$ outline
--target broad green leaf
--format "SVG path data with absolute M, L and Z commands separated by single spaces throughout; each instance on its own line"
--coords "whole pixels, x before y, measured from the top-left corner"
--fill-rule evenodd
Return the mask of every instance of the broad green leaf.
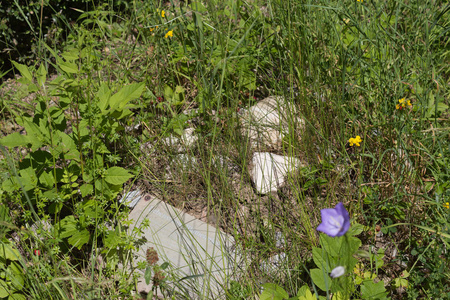
M 116 185 L 120 185 L 124 183 L 129 179 L 133 177 L 129 172 L 124 169 L 120 167 L 112 167 L 108 169 L 107 169 L 104 177 L 105 181 L 111 184 Z
M 172 99 L 174 93 L 172 88 L 170 86 L 166 85 L 164 88 L 164 98 L 167 99 Z
M 27 135 L 23 135 L 18 132 L 15 132 L 11 134 L 6 136 L 1 139 L 0 140 L 0 145 L 8 147 L 12 147 L 25 146 L 31 143 L 29 138 Z
M 263 291 L 259 299 L 262 300 L 279 300 L 288 299 L 289 297 L 288 293 L 281 287 L 275 284 L 269 283 L 262 285 Z
M 317 300 L 316 298 L 311 292 L 308 286 L 307 285 L 303 285 L 298 291 L 297 296 L 299 300 Z
M 109 102 L 109 100 L 111 96 L 111 92 L 109 88 L 106 83 L 102 83 L 100 86 L 99 90 L 97 92 L 97 96 L 98 100 L 99 100 L 97 104 L 100 109 L 102 112 L 103 114 L 106 110 Z
M 24 285 L 24 272 L 22 268 L 17 262 L 12 262 L 7 269 L 7 277 L 11 282 L 12 287 L 15 291 L 19 291 L 23 289 Z
M 26 298 L 23 294 L 15 293 L 11 295 L 8 298 L 8 300 L 26 300 Z
M 90 233 L 86 229 L 82 229 L 84 230 L 74 232 L 68 240 L 69 243 L 80 250 L 82 246 L 89 242 L 90 237 Z
M 121 109 L 123 109 L 127 103 L 128 102 L 141 96 L 145 86 L 143 82 L 141 83 L 134 83 L 129 85 L 122 88 L 115 94 L 109 99 L 109 104 L 112 110 Z
M 9 296 L 10 294 L 10 289 L 5 281 L 0 279 L 0 298 L 5 298 Z
M 44 171 L 40 176 L 38 181 L 46 187 L 50 188 L 54 186 L 55 182 L 53 175 L 51 171 L 50 172 L 46 172 Z
M 168 268 L 170 264 L 168 263 L 170 262 L 165 262 L 161 264 L 160 269 L 164 270 Z
M 75 142 L 72 137 L 61 131 L 57 131 L 58 135 L 61 139 L 61 144 L 58 146 L 60 146 L 65 159 L 70 159 L 78 161 L 80 160 L 80 154 L 77 148 L 77 146 Z
M 78 67 L 75 63 L 67 61 L 65 62 L 62 60 L 58 60 L 58 66 L 65 72 L 69 74 L 78 73 Z
M 20 176 L 18 180 L 20 181 L 26 191 L 34 188 L 36 187 L 38 183 L 38 179 L 36 175 L 35 170 L 33 167 L 28 167 L 28 168 L 20 170 L 19 172 Z
M 331 268 L 329 262 L 327 262 L 326 255 L 327 257 L 327 252 L 321 248 L 313 247 L 312 251 L 313 255 L 313 259 L 317 267 L 322 270 L 331 270 Z M 333 264 L 335 264 L 334 261 Z
M 364 281 L 362 285 L 361 286 L 361 295 L 363 299 L 385 299 L 386 295 L 386 290 L 384 286 L 384 282 L 382 281 L 375 283 L 371 280 L 367 281 Z
M 364 230 L 364 226 L 360 224 L 356 223 L 354 225 L 353 223 L 348 231 L 348 234 L 354 236 L 358 235 Z
M 65 60 L 69 61 L 73 61 L 78 59 L 79 57 L 79 50 L 74 48 L 72 48 L 67 51 L 63 52 L 61 55 Z
M 41 63 L 41 64 L 37 71 L 36 76 L 36 77 L 39 87 L 42 87 L 45 83 L 46 81 L 47 71 L 43 63 Z
M 119 234 L 114 230 L 109 230 L 107 233 L 105 240 L 104 238 L 105 246 L 105 247 L 110 248 L 115 248 L 121 241 L 121 239 L 120 234 Z
M 323 271 L 319 269 L 312 269 L 311 271 L 310 269 L 310 274 L 311 278 L 316 286 L 320 288 L 321 290 L 326 291 L 330 289 L 331 287 L 331 279 L 328 274 Z
M 70 215 L 61 220 L 58 225 L 59 236 L 62 238 L 65 238 L 71 236 L 74 232 L 78 231 L 76 226 L 77 224 L 75 220 L 73 215 Z
M 152 269 L 151 267 L 147 267 L 145 271 L 144 278 L 147 285 L 151 283 L 150 282 L 152 277 Z
M 13 61 L 12 62 L 17 69 L 18 69 L 24 79 L 25 78 L 30 84 L 33 80 L 32 74 L 29 70 L 27 66 L 17 63 Z
M 82 197 L 86 197 L 88 195 L 93 193 L 93 186 L 92 184 L 88 184 L 86 183 L 80 186 L 81 197 L 82 195 Z
M 12 192 L 20 189 L 20 185 L 16 177 L 15 176 L 10 178 L 9 178 L 6 180 L 4 180 L 1 186 L 4 191 L 8 192 Z
M 8 260 L 15 261 L 19 260 L 20 256 L 20 254 L 18 250 L 14 248 L 11 244 L 3 242 L 0 245 L 0 257 L 4 258 Z

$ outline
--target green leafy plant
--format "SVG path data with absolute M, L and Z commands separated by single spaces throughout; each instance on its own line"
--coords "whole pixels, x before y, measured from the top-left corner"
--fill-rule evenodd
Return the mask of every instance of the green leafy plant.
M 8 179 L 3 182 L 1 188 L 16 205 L 26 207 L 32 211 L 36 208 L 39 217 L 53 220 L 59 239 L 80 250 L 100 237 L 110 237 L 104 239 L 107 249 L 115 248 L 121 243 L 126 246 L 130 239 L 124 235 L 114 235 L 115 230 L 102 227 L 98 230 L 99 225 L 109 220 L 109 216 L 116 214 L 117 204 L 114 204 L 123 184 L 133 176 L 125 169 L 105 161 L 105 156 L 112 153 L 116 135 L 125 130 L 120 121 L 132 115 L 130 101 L 139 97 L 145 86 L 141 83 L 135 83 L 115 88 L 115 93 L 105 84 L 101 84 L 95 92 L 91 89 L 85 94 L 85 86 L 89 83 L 77 76 L 81 71 L 78 62 L 90 58 L 89 48 L 79 50 L 72 48 L 56 57 L 56 66 L 61 69 L 63 75 L 46 84 L 46 71 L 41 65 L 37 71 L 15 62 L 22 75 L 21 83 L 28 92 L 36 92 L 36 110 L 32 115 L 24 114 L 16 114 L 16 122 L 24 128 L 26 134 L 13 133 L 1 139 L 0 144 L 9 148 L 22 147 L 30 149 L 18 165 L 17 172 L 12 171 Z M 29 215 L 24 218 L 25 223 L 35 220 L 36 216 Z M 50 97 L 59 97 L 58 105 L 51 104 Z M 15 196 L 24 193 L 29 202 L 23 202 L 20 197 Z M 116 241 L 112 236 L 116 237 L 120 242 Z
M 24 294 L 25 284 L 25 277 L 24 270 L 20 262 L 21 256 L 19 252 L 12 243 L 5 239 L 0 242 L 0 299 L 15 300 L 25 300 L 26 298 Z

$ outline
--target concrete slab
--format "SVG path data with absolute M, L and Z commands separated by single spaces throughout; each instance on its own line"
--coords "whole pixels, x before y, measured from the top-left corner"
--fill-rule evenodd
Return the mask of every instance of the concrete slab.
M 159 200 L 152 196 L 146 195 L 135 206 L 129 217 L 133 222 L 129 232 L 136 226 L 141 227 L 144 220 L 148 220 L 150 226 L 143 232 L 148 242 L 142 246 L 138 254 L 138 260 L 133 263 L 135 267 L 139 261 L 146 261 L 146 250 L 152 246 L 157 252 L 160 259 L 158 265 L 164 262 L 169 262 L 168 274 L 173 273 L 174 277 L 169 279 L 169 285 L 175 291 L 183 291 L 184 294 L 188 293 L 192 299 L 225 299 L 225 287 L 233 277 L 239 260 L 234 249 L 234 241 L 232 237 L 209 225 Z M 138 292 L 149 292 L 152 287 L 145 284 L 144 276 L 144 270 L 140 270 L 141 276 L 138 286 Z

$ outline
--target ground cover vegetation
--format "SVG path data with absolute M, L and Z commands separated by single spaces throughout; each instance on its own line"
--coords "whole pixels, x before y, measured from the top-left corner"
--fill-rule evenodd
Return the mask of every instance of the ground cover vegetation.
M 138 188 L 205 220 L 232 235 L 248 262 L 223 287 L 228 299 L 450 299 L 449 221 L 450 185 L 449 93 L 450 77 L 450 3 L 436 0 L 257 1 L 134 1 L 96 1 L 60 8 L 60 1 L 14 2 L 0 6 L 1 52 L 14 59 L 2 60 L 3 81 L 0 92 L 0 233 L 0 299 L 139 299 L 143 297 L 188 298 L 186 294 L 171 289 L 170 277 L 152 249 L 148 250 L 147 282 L 153 281 L 153 294 L 141 295 L 135 293 L 136 278 L 123 266 L 133 259 L 132 253 L 144 244 L 139 228 L 129 232 L 128 208 L 119 201 L 124 192 Z M 239 112 L 270 95 L 279 95 L 299 109 L 306 126 L 301 130 L 292 121 L 279 149 L 269 151 L 299 158 L 305 165 L 290 174 L 284 186 L 275 193 L 260 196 L 251 186 L 248 164 L 252 156 L 247 138 L 240 129 Z M 161 141 L 167 137 L 180 135 L 190 126 L 199 138 L 189 152 L 198 162 L 188 168 L 172 163 L 178 152 Z M 240 178 L 230 178 L 228 168 L 215 163 L 217 156 L 226 157 L 239 168 Z M 25 33 L 31 35 L 29 50 L 23 50 Z M 280 259 L 269 268 L 260 269 L 276 256 Z M 20 21 L 16 28 L 10 20 Z

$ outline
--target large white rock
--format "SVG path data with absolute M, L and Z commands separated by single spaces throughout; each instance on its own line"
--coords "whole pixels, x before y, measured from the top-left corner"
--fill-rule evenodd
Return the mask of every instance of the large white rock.
M 266 152 L 255 152 L 252 159 L 252 165 L 250 171 L 251 178 L 255 185 L 257 191 L 261 194 L 266 194 L 272 191 L 276 191 L 285 182 L 285 178 L 288 173 L 293 171 L 297 168 L 301 166 L 301 162 L 299 159 L 292 157 L 282 156 Z
M 165 145 L 170 147 L 176 151 L 176 152 L 181 153 L 185 151 L 191 147 L 197 142 L 198 138 L 194 133 L 195 129 L 193 128 L 188 128 L 183 131 L 183 133 L 180 138 L 173 136 L 168 137 L 162 140 L 162 141 Z
M 144 230 L 144 235 L 148 242 L 139 249 L 138 260 L 133 263 L 135 267 L 138 261 L 145 261 L 146 251 L 149 247 L 153 247 L 157 252 L 160 259 L 159 264 L 168 261 L 170 265 L 167 271 L 176 276 L 169 281 L 169 286 L 177 290 L 188 291 L 192 299 L 225 299 L 224 286 L 228 285 L 228 281 L 234 278 L 234 272 L 238 261 L 234 246 L 234 241 L 232 237 L 209 225 L 147 194 L 145 198 L 150 200 L 141 199 L 137 204 L 129 216 L 132 221 L 130 232 L 136 227 L 140 227 L 146 218 L 149 222 L 149 227 Z M 144 270 L 140 270 L 141 275 L 138 285 L 138 292 L 149 292 L 152 288 L 144 282 Z
M 298 116 L 298 111 L 294 105 L 285 101 L 283 97 L 277 96 L 272 96 L 262 100 L 247 110 L 242 110 L 240 119 L 242 126 L 242 134 L 249 137 L 252 148 L 258 149 L 261 147 L 267 147 L 277 149 L 281 148 L 283 136 L 287 134 L 289 130 L 289 124 L 302 128 L 304 128 L 305 121 Z

